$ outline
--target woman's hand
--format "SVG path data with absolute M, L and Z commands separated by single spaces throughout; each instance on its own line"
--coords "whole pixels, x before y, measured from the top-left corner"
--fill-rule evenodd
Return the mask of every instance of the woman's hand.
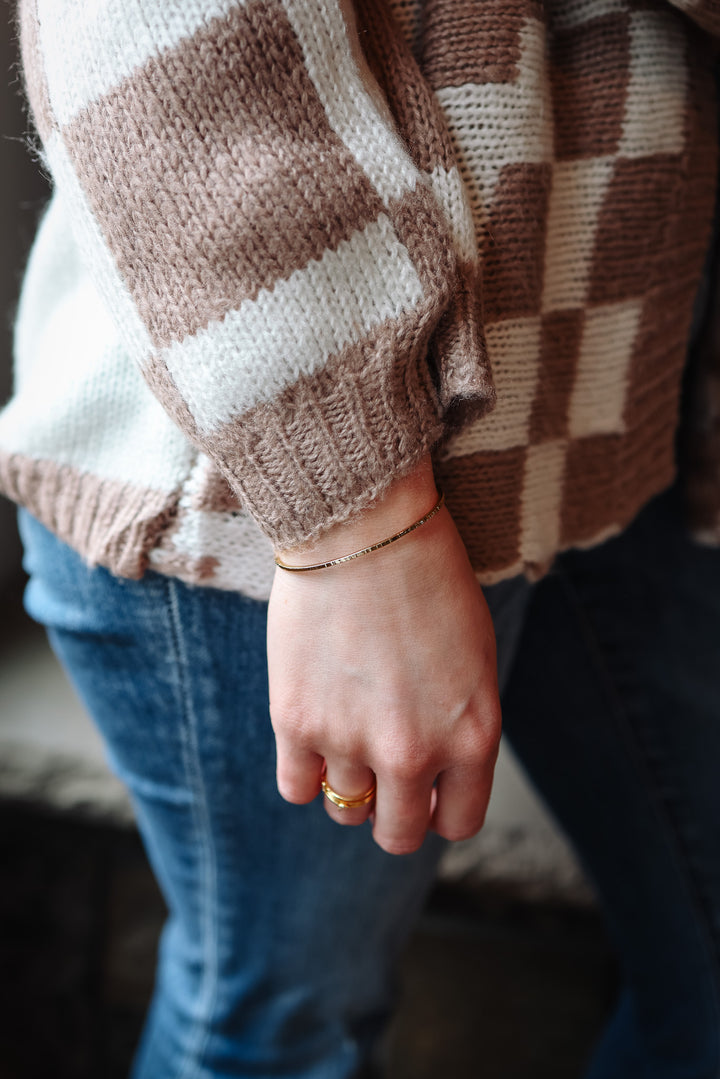
M 451 517 L 444 507 L 435 518 L 389 547 L 340 566 L 301 575 L 277 570 L 269 606 L 268 645 L 271 714 L 277 742 L 279 791 L 290 803 L 307 803 L 318 795 L 324 765 L 330 786 L 346 798 L 358 797 L 377 782 L 376 803 L 363 808 L 341 809 L 325 800 L 326 811 L 341 824 L 359 824 L 373 812 L 373 837 L 386 852 L 401 854 L 418 849 L 429 826 L 450 840 L 470 837 L 483 825 L 502 724 L 497 688 L 494 635 L 490 615 Z M 385 499 L 355 521 L 332 530 L 319 542 L 300 551 L 282 552 L 283 560 L 299 565 L 340 556 L 386 537 L 427 513 L 437 499 L 430 463 L 426 461 L 413 475 L 397 483 Z

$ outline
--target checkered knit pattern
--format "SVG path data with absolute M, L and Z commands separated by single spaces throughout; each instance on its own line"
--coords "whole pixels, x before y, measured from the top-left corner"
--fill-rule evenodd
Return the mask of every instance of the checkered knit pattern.
M 20 0 L 23 52 L 29 99 L 56 191 L 32 257 L 19 312 L 17 393 L 0 418 L 0 484 L 90 559 L 133 577 L 147 568 L 262 597 L 271 583 L 271 544 L 292 546 L 359 512 L 432 448 L 436 472 L 481 581 L 542 572 L 560 548 L 597 542 L 625 525 L 646 500 L 672 480 L 680 382 L 692 308 L 709 238 L 716 160 L 711 54 L 706 32 L 719 29 L 720 11 L 710 0 L 669 4 L 647 0 L 327 0 L 99 0 Z
M 622 528 L 647 499 L 670 482 L 674 468 L 673 440 L 690 313 L 704 251 L 714 182 L 712 88 L 704 77 L 702 44 L 668 6 L 619 0 L 481 5 L 434 0 L 424 8 L 419 60 L 445 112 L 473 209 L 483 269 L 484 326 L 499 405 L 486 421 L 465 426 L 442 450 L 436 469 L 476 566 L 487 581 L 515 572 L 542 573 L 558 549 L 594 543 Z M 696 4 L 706 23 L 717 19 L 717 8 Z

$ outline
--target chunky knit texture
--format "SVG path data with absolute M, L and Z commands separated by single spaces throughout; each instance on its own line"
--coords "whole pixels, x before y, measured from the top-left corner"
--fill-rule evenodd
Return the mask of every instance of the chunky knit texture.
M 560 548 L 597 541 L 625 526 L 644 502 L 672 480 L 679 391 L 692 307 L 709 239 L 717 156 L 709 38 L 720 26 L 717 3 L 630 0 L 222 0 L 20 0 L 21 34 L 28 96 L 56 191 L 30 261 L 18 319 L 16 393 L 0 418 L 1 487 L 89 558 L 132 577 L 151 567 L 195 581 L 267 596 L 272 573 L 271 544 L 294 546 L 364 508 L 428 451 L 481 581 L 544 571 Z

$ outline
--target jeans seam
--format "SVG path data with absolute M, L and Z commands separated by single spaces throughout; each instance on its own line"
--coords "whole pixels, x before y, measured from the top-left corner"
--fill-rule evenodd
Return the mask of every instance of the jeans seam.
M 715 1071 L 717 1079 L 720 1079 L 720 998 L 718 993 L 716 969 L 717 965 L 716 948 L 709 930 L 703 902 L 699 899 L 693 876 L 693 869 L 684 854 L 681 840 L 652 771 L 622 707 L 612 679 L 606 670 L 602 649 L 598 642 L 591 620 L 568 574 L 563 569 L 557 569 L 558 575 L 569 601 L 575 609 L 591 661 L 604 687 L 625 744 L 647 777 L 647 787 L 651 794 L 654 810 L 660 821 L 674 860 L 694 912 L 693 924 L 711 959 L 711 984 L 714 1004 L 716 1037 L 715 1046 Z
M 199 906 L 202 938 L 202 963 L 201 988 L 199 996 L 201 1014 L 189 1039 L 187 1054 L 178 1072 L 178 1079 L 192 1079 L 201 1072 L 202 1059 L 210 1037 L 209 1018 L 214 1010 L 218 992 L 217 961 L 217 925 L 213 914 L 217 889 L 217 859 L 212 838 L 206 788 L 200 759 L 197 730 L 197 718 L 190 690 L 188 674 L 189 667 L 184 642 L 176 582 L 168 577 L 167 582 L 171 634 L 176 657 L 180 697 L 182 709 L 181 742 L 183 762 L 188 786 L 195 794 L 190 806 L 201 859 Z

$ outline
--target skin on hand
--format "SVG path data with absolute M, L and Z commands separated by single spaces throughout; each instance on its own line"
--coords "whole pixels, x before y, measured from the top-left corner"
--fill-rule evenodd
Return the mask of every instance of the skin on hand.
M 325 799 L 326 812 L 340 824 L 360 824 L 372 814 L 374 839 L 388 853 L 408 853 L 420 847 L 429 826 L 448 839 L 467 838 L 479 830 L 485 817 L 500 736 L 501 717 L 497 683 L 494 634 L 490 614 L 450 514 L 444 507 L 434 519 L 388 547 L 340 566 L 301 575 L 276 570 L 268 617 L 268 654 L 271 716 L 277 743 L 279 793 L 291 803 L 307 803 L 317 796 L 324 766 L 332 789 L 349 798 L 363 794 L 377 780 L 375 804 L 356 809 L 340 809 Z M 357 520 L 329 531 L 319 542 L 300 551 L 281 551 L 283 560 L 299 565 L 343 555 L 392 534 L 425 514 L 438 499 L 428 459 L 411 476 L 399 481 L 385 498 Z

